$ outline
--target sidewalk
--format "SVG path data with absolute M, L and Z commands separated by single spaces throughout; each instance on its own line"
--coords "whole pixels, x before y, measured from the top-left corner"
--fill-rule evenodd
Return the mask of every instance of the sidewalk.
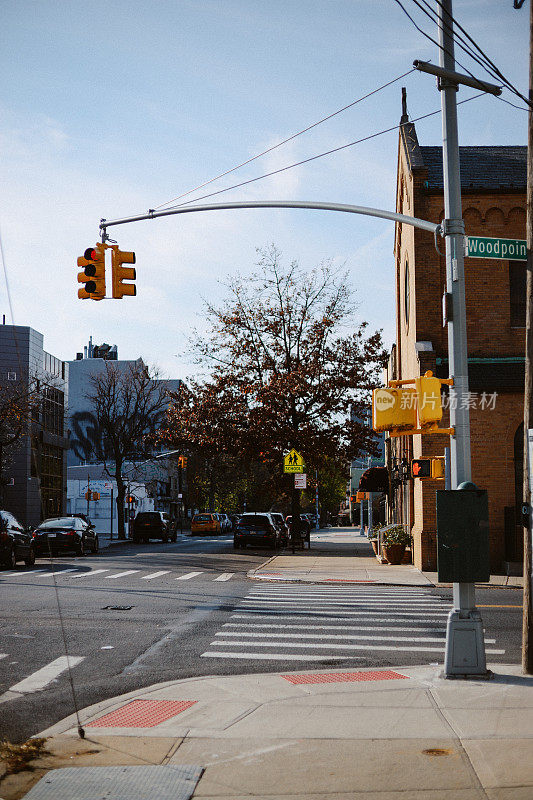
M 437 572 L 423 572 L 410 564 L 397 565 L 380 564 L 374 555 L 371 544 L 366 537 L 360 534 L 358 528 L 328 528 L 312 534 L 311 547 L 299 550 L 294 554 L 275 555 L 259 567 L 249 571 L 246 576 L 254 580 L 333 584 L 337 583 L 350 584 L 376 584 L 406 586 L 448 586 L 452 584 L 439 584 Z M 489 584 L 477 584 L 477 586 L 499 586 L 515 588 L 523 586 L 523 577 L 495 575 L 490 578 Z
M 157 685 L 99 703 L 80 712 L 86 739 L 77 738 L 75 717 L 71 716 L 44 732 L 49 754 L 34 762 L 35 771 L 7 777 L 0 785 L 3 800 L 19 800 L 29 790 L 28 800 L 123 798 L 128 785 L 128 800 L 173 800 L 177 798 L 291 800 L 360 800 L 530 800 L 533 794 L 533 678 L 522 677 L 518 667 L 498 665 L 493 680 L 447 681 L 439 677 L 440 667 L 432 666 L 340 672 L 336 670 L 196 678 Z M 143 777 L 162 786 L 157 793 L 141 791 Z

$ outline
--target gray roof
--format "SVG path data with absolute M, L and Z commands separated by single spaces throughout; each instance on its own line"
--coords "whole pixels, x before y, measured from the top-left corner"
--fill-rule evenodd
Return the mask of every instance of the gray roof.
M 460 147 L 461 185 L 463 189 L 525 189 L 527 180 L 527 146 L 470 146 Z M 428 189 L 443 189 L 442 148 L 433 146 L 419 146 L 419 151 L 423 165 L 427 170 Z M 422 166 L 417 158 L 416 168 Z

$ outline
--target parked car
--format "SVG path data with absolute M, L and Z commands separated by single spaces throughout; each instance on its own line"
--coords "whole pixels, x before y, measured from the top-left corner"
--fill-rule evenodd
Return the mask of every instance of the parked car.
M 254 513 L 253 512 L 243 514 L 238 521 L 234 534 L 234 549 L 249 544 L 258 547 L 263 547 L 268 546 L 274 549 L 280 546 L 281 534 L 279 529 L 274 519 L 270 513 Z
M 280 546 L 287 546 L 289 539 L 289 527 L 284 518 L 282 513 L 275 512 L 271 512 L 271 516 L 272 516 L 280 531 Z
M 132 537 L 134 542 L 147 542 L 151 539 L 161 539 L 165 544 L 169 538 L 168 522 L 164 519 L 163 512 L 155 511 L 148 512 L 139 512 L 133 520 L 133 526 Z
M 309 521 L 305 516 L 301 514 L 300 517 L 300 529 L 301 535 L 310 547 L 310 537 L 311 525 Z M 289 527 L 290 532 L 292 528 L 292 516 L 290 515 L 286 517 L 286 522 Z
M 191 525 L 191 534 L 206 533 L 214 533 L 216 534 L 221 532 L 221 525 L 217 514 L 213 513 L 200 513 L 202 514 L 197 514 L 192 518 Z
M 37 555 L 48 556 L 51 552 L 53 556 L 61 552 L 72 551 L 79 556 L 84 556 L 89 550 L 94 553 L 98 552 L 99 546 L 98 537 L 93 527 L 79 517 L 65 516 L 45 520 L 33 531 L 33 546 Z
M 85 521 L 89 526 L 93 528 L 95 527 L 91 520 L 86 514 L 82 513 L 75 513 L 67 515 L 67 516 L 79 518 Z
M 24 561 L 27 566 L 32 566 L 35 562 L 35 549 L 33 545 L 31 532 L 23 527 L 9 511 L 0 510 L 0 564 L 5 567 L 11 569 L 15 568 L 17 562 Z

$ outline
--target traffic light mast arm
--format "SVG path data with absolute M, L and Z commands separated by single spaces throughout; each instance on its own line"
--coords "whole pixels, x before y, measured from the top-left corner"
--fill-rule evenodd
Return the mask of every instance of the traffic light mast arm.
M 343 212 L 376 217 L 410 225 L 417 228 L 431 232 L 436 236 L 443 235 L 442 225 L 425 220 L 381 209 L 344 204 L 306 201 L 273 201 L 249 201 L 213 204 L 181 206 L 177 208 L 160 211 L 150 210 L 145 214 L 113 220 L 102 219 L 99 225 L 103 242 L 108 241 L 107 229 L 112 226 L 121 225 L 139 221 L 154 219 L 165 216 L 206 211 L 254 208 L 298 208 L 310 210 L 317 210 Z
M 410 384 L 415 384 L 417 379 L 404 379 L 402 380 L 388 380 L 388 386 L 392 388 Z M 452 378 L 440 378 L 438 379 L 440 383 L 452 386 L 454 385 L 454 381 L 452 376 Z M 429 377 L 432 376 L 432 371 L 428 371 L 425 376 Z

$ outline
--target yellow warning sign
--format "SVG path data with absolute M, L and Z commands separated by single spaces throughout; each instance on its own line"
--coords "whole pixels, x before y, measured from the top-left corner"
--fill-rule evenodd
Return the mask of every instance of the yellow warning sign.
M 284 473 L 303 473 L 305 468 L 304 461 L 301 455 L 293 448 L 289 453 L 284 456 Z

